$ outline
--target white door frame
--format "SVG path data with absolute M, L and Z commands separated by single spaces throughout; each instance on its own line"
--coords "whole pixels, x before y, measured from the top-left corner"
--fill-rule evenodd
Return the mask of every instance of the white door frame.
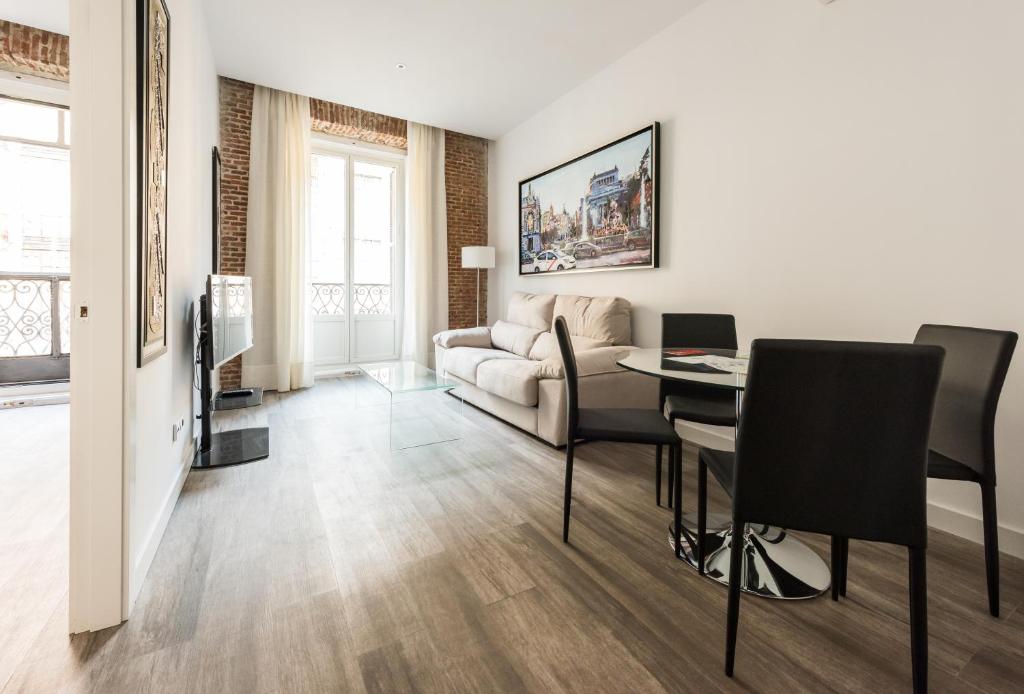
M 355 142 L 317 133 L 312 140 L 312 153 L 346 157 L 346 212 L 347 216 L 345 270 L 346 291 L 344 320 L 347 326 L 347 363 L 353 363 L 397 359 L 401 352 L 404 309 L 405 165 L 406 153 L 400 149 Z M 357 316 L 353 310 L 354 302 L 354 240 L 352 235 L 354 226 L 354 160 L 394 167 L 395 173 L 392 218 L 394 222 L 391 261 L 392 314 L 387 316 L 365 315 Z M 357 356 L 356 344 L 358 322 L 394 322 L 394 344 L 390 353 Z M 342 364 L 326 364 L 321 366 L 320 373 L 328 373 Z M 325 317 L 329 322 L 333 317 Z
M 69 632 L 93 631 L 118 624 L 126 616 L 124 594 L 124 463 L 125 439 L 124 412 L 126 371 L 133 363 L 126 350 L 132 321 L 128 311 L 128 234 L 132 230 L 131 161 L 134 109 L 134 4 L 123 0 L 95 0 L 70 3 L 72 83 L 71 94 L 73 156 L 71 160 L 72 277 L 72 344 L 71 379 Z

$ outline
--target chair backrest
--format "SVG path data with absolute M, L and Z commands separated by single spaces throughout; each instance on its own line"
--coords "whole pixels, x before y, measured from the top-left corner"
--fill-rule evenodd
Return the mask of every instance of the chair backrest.
M 1018 337 L 1016 333 L 967 327 L 925 324 L 920 327 L 914 344 L 938 345 L 945 349 L 946 355 L 936 403 L 930 441 L 932 449 L 969 467 L 990 483 L 995 484 L 994 422 L 999 398 Z
M 667 313 L 662 315 L 662 339 L 661 344 L 663 348 L 680 347 L 702 347 L 734 350 L 738 348 L 734 316 L 727 314 Z
M 754 341 L 738 435 L 734 487 L 734 514 L 737 520 L 775 525 L 791 529 L 920 547 L 926 546 L 926 475 L 929 428 L 942 366 L 943 349 L 924 345 L 762 339 Z
M 664 313 L 662 317 L 662 331 L 661 344 L 662 348 L 682 347 L 701 347 L 734 350 L 738 348 L 734 316 L 726 314 L 682 313 Z M 701 384 L 661 380 L 659 391 L 659 401 L 663 408 L 665 399 L 669 395 L 686 395 L 719 398 L 729 394 L 712 387 Z
M 575 356 L 566 322 L 563 316 L 556 316 L 553 325 L 563 363 L 567 400 L 567 434 L 570 441 L 574 440 L 578 422 L 579 412 L 578 389 L 578 371 Z

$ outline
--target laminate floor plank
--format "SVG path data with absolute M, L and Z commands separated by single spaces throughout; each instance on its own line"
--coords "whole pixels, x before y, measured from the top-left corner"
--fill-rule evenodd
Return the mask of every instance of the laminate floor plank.
M 0 626 L 17 622 L 17 636 L 0 631 L 0 677 L 7 668 L 6 692 L 259 692 L 780 692 L 910 691 L 910 672 L 906 551 L 898 547 L 852 542 L 848 598 L 789 602 L 742 596 L 736 678 L 723 675 L 726 590 L 673 559 L 667 537 L 672 511 L 654 504 L 654 448 L 594 442 L 577 446 L 570 544 L 561 543 L 564 454 L 441 392 L 412 395 L 391 410 L 384 390 L 361 376 L 322 380 L 310 391 L 266 395 L 264 407 L 217 414 L 215 427 L 270 426 L 271 457 L 255 464 L 190 473 L 129 621 L 116 628 L 69 638 L 66 632 L 66 557 L 52 548 L 66 521 L 52 504 L 39 506 L 48 519 L 34 524 L 17 517 L 32 508 L 21 501 L 13 515 L 0 503 L 0 520 L 10 525 L 12 541 L 0 545 L 0 594 L 24 598 L 0 614 Z M 1019 691 L 1024 677 L 1024 560 L 1002 556 L 1002 620 L 988 617 L 981 546 L 932 530 L 928 555 L 931 683 L 932 691 L 980 693 Z M 416 437 L 442 431 L 462 413 L 461 440 L 391 451 L 388 426 L 415 428 Z M 696 448 L 685 446 L 684 509 L 694 508 Z M 708 488 L 712 511 L 728 511 L 727 495 L 711 481 Z M 829 556 L 829 538 L 797 534 L 821 556 Z M 10 484 L 22 494 L 33 486 L 25 475 Z M 53 550 L 27 557 L 30 545 Z M 51 459 L 67 452 L 43 447 Z

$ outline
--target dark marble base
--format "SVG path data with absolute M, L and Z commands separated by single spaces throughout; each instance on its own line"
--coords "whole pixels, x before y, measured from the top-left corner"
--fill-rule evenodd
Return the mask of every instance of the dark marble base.
M 265 427 L 257 427 L 212 433 L 210 450 L 197 452 L 192 465 L 192 469 L 204 469 L 243 464 L 269 457 L 269 429 Z

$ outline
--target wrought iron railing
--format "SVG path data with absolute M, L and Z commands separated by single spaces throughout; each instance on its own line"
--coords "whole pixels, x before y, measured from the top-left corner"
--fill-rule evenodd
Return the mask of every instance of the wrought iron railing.
M 345 314 L 345 294 L 346 286 L 342 283 L 311 283 L 311 303 L 314 316 L 341 316 Z
M 390 315 L 392 311 L 392 289 L 390 285 L 380 284 L 353 284 L 352 308 L 355 315 Z M 342 283 L 311 283 L 311 306 L 315 316 L 343 316 L 346 312 L 346 285 Z
M 70 278 L 69 274 L 31 273 L 0 273 L 0 358 L 38 357 L 43 356 L 61 357 L 70 354 Z

